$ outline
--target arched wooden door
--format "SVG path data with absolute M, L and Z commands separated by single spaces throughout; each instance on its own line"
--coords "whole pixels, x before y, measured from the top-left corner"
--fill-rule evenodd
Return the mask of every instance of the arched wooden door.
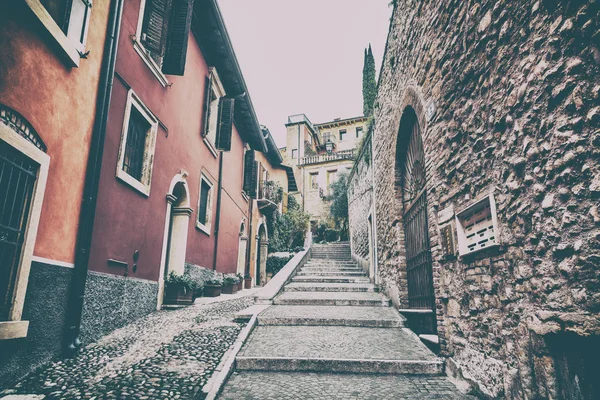
M 401 147 L 405 151 L 400 159 L 401 183 L 403 206 L 403 222 L 405 237 L 407 282 L 408 286 L 408 300 L 410 308 L 433 310 L 429 330 L 435 332 L 435 298 L 433 284 L 432 262 L 428 229 L 426 180 L 425 167 L 425 155 L 417 117 L 412 109 L 406 109 L 401 122 L 400 133 Z

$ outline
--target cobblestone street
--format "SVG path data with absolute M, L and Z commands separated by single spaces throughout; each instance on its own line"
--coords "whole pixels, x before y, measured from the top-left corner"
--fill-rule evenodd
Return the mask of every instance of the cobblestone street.
M 229 300 L 195 305 L 181 310 L 156 312 L 112 333 L 101 340 L 84 348 L 75 358 L 55 362 L 40 369 L 3 394 L 37 394 L 39 399 L 183 399 L 202 398 L 201 390 L 211 376 L 223 355 L 235 341 L 244 324 L 232 322 L 234 314 L 252 304 L 250 296 Z M 199 301 L 211 301 L 202 297 Z

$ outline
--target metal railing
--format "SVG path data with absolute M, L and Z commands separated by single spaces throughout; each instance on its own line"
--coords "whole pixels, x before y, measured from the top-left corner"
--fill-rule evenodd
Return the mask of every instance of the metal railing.
M 355 150 L 347 150 L 343 151 L 320 154 L 312 156 L 307 156 L 299 159 L 298 165 L 305 165 L 316 164 L 326 162 L 342 160 L 355 160 Z
M 281 186 L 277 182 L 271 181 L 260 181 L 259 183 L 258 200 L 268 200 L 277 205 L 282 202 L 283 196 L 283 190 Z

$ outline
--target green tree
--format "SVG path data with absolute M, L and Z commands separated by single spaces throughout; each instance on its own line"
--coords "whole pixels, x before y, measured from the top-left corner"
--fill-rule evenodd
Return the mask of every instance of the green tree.
M 281 215 L 277 212 L 268 220 L 269 240 L 269 252 L 287 251 L 292 248 L 296 247 L 303 246 L 306 233 L 308 229 L 310 215 L 302 210 L 295 197 L 289 195 L 288 200 L 288 208 L 287 213 Z
M 342 238 L 347 238 L 349 229 L 348 216 L 348 199 L 347 195 L 348 187 L 348 173 L 344 172 L 339 175 L 337 180 L 330 185 L 330 194 L 327 198 L 327 200 L 331 201 L 330 211 L 330 215 L 335 224 L 336 229 L 338 229 Z
M 375 101 L 377 88 L 375 65 L 374 57 L 370 43 L 368 49 L 364 50 L 363 82 L 363 112 L 364 116 L 371 116 L 373 113 L 373 109 Z

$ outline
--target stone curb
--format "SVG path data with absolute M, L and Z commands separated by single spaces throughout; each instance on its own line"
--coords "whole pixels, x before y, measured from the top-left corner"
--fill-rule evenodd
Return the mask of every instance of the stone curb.
M 258 292 L 254 296 L 254 300 L 256 304 L 273 304 L 273 300 L 281 291 L 284 285 L 288 283 L 299 269 L 306 263 L 311 254 L 311 249 L 309 248 L 297 254 Z
M 236 357 L 236 364 L 237 370 L 279 371 L 327 372 L 346 373 L 366 373 L 389 374 L 422 375 L 442 375 L 444 370 L 444 364 L 442 360 L 386 360 L 364 359 L 316 359 L 288 357 L 243 357 Z
M 235 367 L 237 355 L 257 324 L 257 314 L 254 314 L 247 325 L 242 331 L 234 344 L 223 356 L 221 361 L 213 373 L 211 377 L 202 389 L 202 393 L 205 394 L 204 400 L 215 400 L 220 393 L 222 389 Z

